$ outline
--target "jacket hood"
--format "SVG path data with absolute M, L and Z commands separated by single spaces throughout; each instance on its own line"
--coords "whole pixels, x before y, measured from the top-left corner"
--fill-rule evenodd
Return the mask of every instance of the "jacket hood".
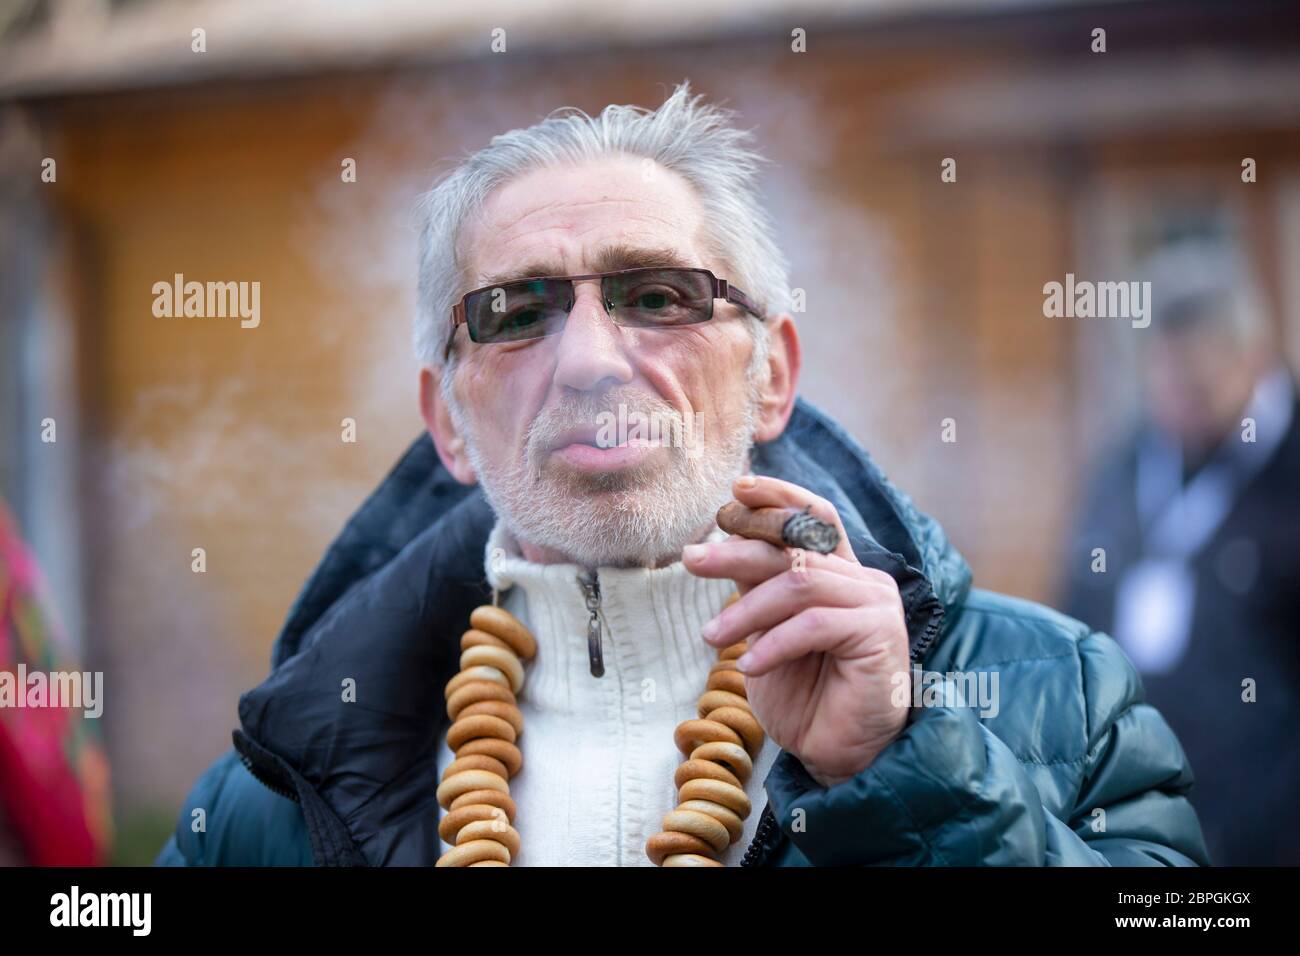
M 398 464 L 343 528 L 296 601 L 273 649 L 271 676 L 240 699 L 235 745 L 247 767 L 268 786 L 301 802 L 318 862 L 430 865 L 437 857 L 436 750 L 447 717 L 440 690 L 459 668 L 459 638 L 474 607 L 491 600 L 484 566 L 487 538 L 496 519 L 479 486 L 462 486 L 445 470 L 427 434 L 410 446 Z M 789 480 L 827 499 L 836 507 L 859 561 L 894 575 L 903 598 L 913 661 L 922 661 L 939 636 L 948 610 L 960 606 L 970 586 L 970 569 L 937 525 L 890 484 L 864 450 L 836 423 L 801 397 L 782 436 L 753 447 L 752 472 Z M 340 703 L 340 688 L 351 680 L 356 701 Z

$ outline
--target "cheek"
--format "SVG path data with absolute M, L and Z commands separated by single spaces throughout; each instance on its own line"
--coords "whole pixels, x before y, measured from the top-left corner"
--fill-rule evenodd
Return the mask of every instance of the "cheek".
M 466 407 L 474 409 L 471 417 L 482 451 L 489 460 L 499 462 L 523 457 L 528 428 L 546 396 L 546 383 L 535 373 L 529 372 L 523 350 L 502 351 L 465 370 L 468 383 L 465 393 Z
M 745 374 L 749 353 L 748 334 L 742 331 L 742 342 L 717 333 L 711 335 L 683 329 L 679 333 L 681 337 L 642 365 L 641 370 L 659 396 L 684 413 L 700 413 L 703 422 L 730 424 L 739 418 L 747 392 Z

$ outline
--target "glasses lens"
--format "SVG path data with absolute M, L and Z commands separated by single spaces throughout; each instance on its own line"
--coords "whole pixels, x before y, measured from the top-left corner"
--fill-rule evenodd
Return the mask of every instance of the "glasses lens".
M 604 294 L 613 307 L 612 317 L 618 324 L 642 326 L 673 326 L 702 322 L 712 316 L 713 295 L 712 284 L 707 274 L 689 269 L 647 269 L 606 277 L 603 281 Z
M 508 283 L 470 295 L 466 303 L 466 315 L 471 340 L 478 343 L 502 342 L 535 338 L 559 332 L 573 303 L 573 285 L 565 280 L 542 279 Z

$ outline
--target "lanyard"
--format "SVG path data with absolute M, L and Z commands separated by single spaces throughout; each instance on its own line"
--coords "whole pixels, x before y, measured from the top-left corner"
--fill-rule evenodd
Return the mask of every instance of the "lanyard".
M 1258 382 L 1243 416 L 1256 421 L 1255 442 L 1244 442 L 1234 427 L 1209 460 L 1185 487 L 1182 481 L 1182 454 L 1177 442 L 1163 436 L 1153 435 L 1139 447 L 1135 501 L 1146 554 L 1190 561 L 1205 545 L 1226 519 L 1245 488 L 1273 456 L 1290 426 L 1295 395 L 1287 369 L 1280 367 Z

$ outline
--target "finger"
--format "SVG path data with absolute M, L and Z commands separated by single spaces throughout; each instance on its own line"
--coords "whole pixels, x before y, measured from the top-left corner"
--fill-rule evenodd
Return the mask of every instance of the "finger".
M 837 555 L 824 555 L 799 549 L 784 549 L 763 541 L 734 536 L 722 541 L 687 546 L 683 552 L 683 562 L 689 572 L 701 577 L 731 579 L 743 588 L 753 587 L 783 572 L 809 569 L 824 570 L 856 577 L 866 570 L 861 565 L 846 561 Z
M 836 527 L 841 535 L 833 554 L 858 564 L 839 514 L 829 501 L 796 484 L 769 476 L 753 475 L 742 475 L 733 484 L 733 496 L 749 508 L 786 507 L 802 510 L 808 507 L 813 516 Z
M 850 607 L 863 603 L 868 596 L 867 583 L 822 569 L 784 573 L 759 584 L 704 625 L 701 633 L 706 642 L 715 647 L 726 647 L 755 632 L 773 628 L 806 608 L 819 605 L 831 607 Z
M 760 677 L 778 667 L 798 660 L 811 653 L 828 653 L 835 657 L 838 649 L 849 646 L 862 629 L 863 612 L 860 608 L 818 607 L 805 609 L 766 633 L 761 642 L 750 642 L 748 651 L 736 664 L 746 678 Z

